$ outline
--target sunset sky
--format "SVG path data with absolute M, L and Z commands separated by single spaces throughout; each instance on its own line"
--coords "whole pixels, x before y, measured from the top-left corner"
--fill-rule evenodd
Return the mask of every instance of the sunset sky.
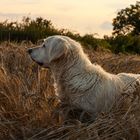
M 64 28 L 69 29 L 72 31 L 77 32 L 82 34 L 89 33 L 98 33 L 100 38 L 101 37 L 106 34 L 111 36 L 112 28 L 112 19 L 115 17 L 118 10 L 128 7 L 131 4 L 135 4 L 137 0 L 1 0 L 0 5 L 0 20 L 2 21 L 6 19 L 13 20 L 20 20 L 24 16 L 29 16 L 33 18 L 40 16 L 47 19 L 52 21 L 53 25 L 58 28 Z

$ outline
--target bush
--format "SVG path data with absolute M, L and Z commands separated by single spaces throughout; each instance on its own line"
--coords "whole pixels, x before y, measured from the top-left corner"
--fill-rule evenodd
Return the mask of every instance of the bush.
M 97 39 L 95 38 L 93 34 L 87 34 L 83 36 L 82 36 L 80 41 L 85 45 L 83 46 L 88 46 L 86 47 L 91 48 L 95 50 L 97 49 L 98 45 Z
M 125 36 L 124 35 L 120 35 L 115 37 L 115 38 L 112 37 L 109 41 L 112 47 L 111 46 L 111 50 L 115 53 L 123 52 L 124 54 L 125 52 L 132 53 L 136 53 L 140 54 L 140 36 L 133 36 L 130 34 Z

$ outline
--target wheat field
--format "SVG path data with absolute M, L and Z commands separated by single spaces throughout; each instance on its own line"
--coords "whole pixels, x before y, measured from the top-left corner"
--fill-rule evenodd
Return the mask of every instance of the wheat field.
M 30 43 L 26 43 L 22 42 L 21 44 L 4 42 L 0 44 L 0 140 L 140 140 L 140 86 L 138 86 L 137 91 L 131 95 L 123 94 L 121 98 L 115 103 L 110 111 L 106 113 L 102 112 L 95 121 L 92 121 L 90 114 L 88 112 L 84 112 L 71 106 L 67 105 L 67 103 L 60 104 L 57 98 L 54 93 L 53 80 L 51 73 L 48 69 L 42 69 L 30 59 L 26 51 L 28 47 L 33 47 L 34 45 Z M 140 56 L 135 55 L 121 54 L 115 55 L 110 52 L 106 51 L 100 51 L 96 52 L 91 50 L 85 50 L 88 54 L 92 62 L 100 64 L 104 69 L 112 73 L 127 72 L 140 73 Z

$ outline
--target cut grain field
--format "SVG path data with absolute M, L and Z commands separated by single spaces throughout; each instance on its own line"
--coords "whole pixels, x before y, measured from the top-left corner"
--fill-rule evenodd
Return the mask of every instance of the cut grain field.
M 51 73 L 48 69 L 42 69 L 36 64 L 31 60 L 26 51 L 28 47 L 32 47 L 35 45 L 22 43 L 20 44 L 16 44 L 4 42 L 0 44 L 0 140 L 140 140 L 140 86 L 138 87 L 136 92 L 130 95 L 123 94 L 121 98 L 115 103 L 113 107 L 109 112 L 106 113 L 102 112 L 94 122 L 90 120 L 90 114 L 86 113 L 81 110 L 78 110 L 71 106 L 67 105 L 67 103 L 60 104 L 57 98 L 54 93 L 53 81 Z M 140 73 L 140 56 L 136 55 L 130 55 L 120 54 L 116 55 L 106 51 L 100 51 L 96 52 L 91 50 L 84 50 L 88 54 L 92 62 L 100 64 L 105 70 L 112 73 L 129 72 L 136 73 Z M 67 121 L 65 119 L 67 115 Z

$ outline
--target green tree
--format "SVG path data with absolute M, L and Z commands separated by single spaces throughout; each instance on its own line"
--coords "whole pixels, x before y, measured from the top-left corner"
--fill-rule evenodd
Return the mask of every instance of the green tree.
M 138 0 L 135 5 L 130 5 L 130 7 L 128 7 L 124 9 L 123 9 L 117 13 L 117 17 L 113 19 L 113 34 L 116 35 L 125 35 L 130 33 L 134 35 L 139 35 L 140 33 L 140 3 Z

